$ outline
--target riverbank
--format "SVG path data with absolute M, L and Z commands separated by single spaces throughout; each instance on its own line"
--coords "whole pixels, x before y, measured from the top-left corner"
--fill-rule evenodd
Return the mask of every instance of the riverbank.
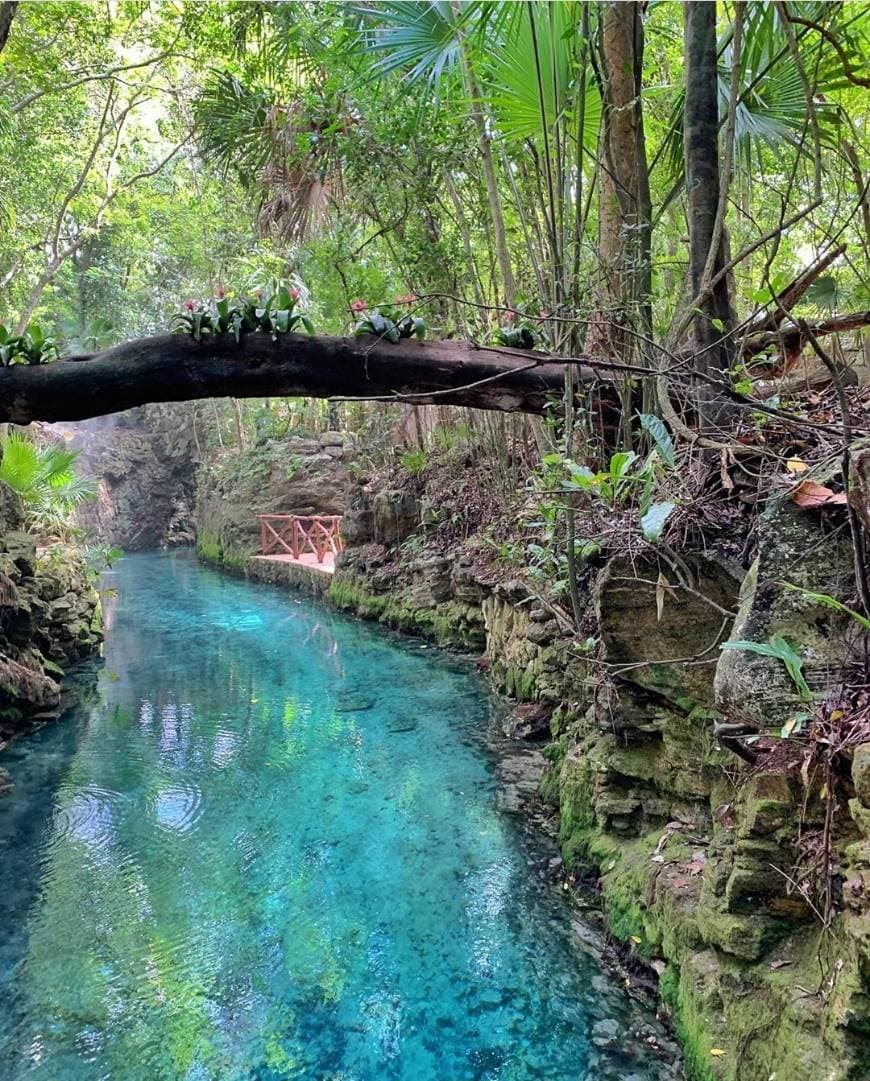
M 772 658 L 717 648 L 726 641 L 785 633 L 801 644 L 807 679 L 821 696 L 834 684 L 833 659 L 847 655 L 848 621 L 821 602 L 769 585 L 775 574 L 816 593 L 837 593 L 850 571 L 848 545 L 828 540 L 829 524 L 822 514 L 807 515 L 785 499 L 772 499 L 758 520 L 758 556 L 747 573 L 730 551 L 680 554 L 691 570 L 680 589 L 671 568 L 655 559 L 593 553 L 582 573 L 587 607 L 581 639 L 544 592 L 485 555 L 494 546 L 472 527 L 458 544 L 439 545 L 426 509 L 438 504 L 442 520 L 450 518 L 443 477 L 436 474 L 419 481 L 371 483 L 352 491 L 345 517 L 348 545 L 325 596 L 345 611 L 479 655 L 495 687 L 518 699 L 518 729 L 544 736 L 549 767 L 541 789 L 559 813 L 559 840 L 569 876 L 598 886 L 610 931 L 632 957 L 658 975 L 660 992 L 678 1027 L 692 1077 L 720 1081 L 756 1081 L 760 1076 L 858 1081 L 870 1054 L 867 976 L 870 971 L 870 938 L 865 929 L 870 798 L 856 753 L 851 775 L 832 777 L 833 796 L 816 768 L 806 773 L 806 744 L 757 737 L 750 742 L 751 765 L 716 736 L 740 702 L 740 716 L 783 725 L 800 703 L 783 667 Z M 808 837 L 830 844 L 837 901 L 822 926 L 811 887 L 794 887 L 808 856 Z M 450 484 L 457 493 L 464 487 L 453 462 Z
M 0 744 L 31 724 L 56 718 L 75 698 L 77 681 L 63 681 L 64 672 L 98 653 L 102 639 L 102 615 L 99 597 L 81 547 L 71 544 L 58 544 L 39 550 L 34 537 L 24 529 L 24 513 L 20 499 L 6 486 L 0 483 Z

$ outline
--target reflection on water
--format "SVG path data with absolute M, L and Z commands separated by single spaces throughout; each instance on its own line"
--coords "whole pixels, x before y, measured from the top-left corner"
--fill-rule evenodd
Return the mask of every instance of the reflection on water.
M 635 1010 L 576 949 L 564 904 L 528 870 L 537 842 L 497 808 L 493 762 L 484 741 L 492 702 L 467 667 L 281 593 L 224 579 L 184 556 L 127 557 L 107 577 L 116 591 L 98 704 L 15 744 L 3 759 L 17 787 L 0 808 L 0 1076 L 55 1081 L 276 1081 L 287 1078 L 344 1081 L 513 1081 L 612 1078 L 646 1081 L 665 1076 L 645 1055 Z M 618 1022 L 618 1039 L 590 1041 L 589 1032 L 603 1017 Z

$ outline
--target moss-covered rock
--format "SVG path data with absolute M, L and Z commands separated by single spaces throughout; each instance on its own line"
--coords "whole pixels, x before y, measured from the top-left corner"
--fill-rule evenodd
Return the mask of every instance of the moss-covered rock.
M 14 530 L 0 535 L 0 741 L 15 732 L 34 717 L 46 719 L 59 712 L 62 702 L 61 676 L 66 668 L 96 653 L 102 638 L 100 603 L 79 549 L 58 544 L 39 553 L 31 535 Z M 20 505 L 0 483 L 0 510 L 8 523 L 20 524 Z
M 839 679 L 847 638 L 855 628 L 849 617 L 818 600 L 813 594 L 841 597 L 851 590 L 854 563 L 847 535 L 826 530 L 817 511 L 800 508 L 783 496 L 772 499 L 758 520 L 759 552 L 742 585 L 738 615 L 730 636 L 734 640 L 768 643 L 774 635 L 782 636 L 802 657 L 804 677 L 812 690 L 823 694 Z M 731 719 L 748 721 L 762 728 L 777 728 L 806 705 L 782 661 L 747 650 L 725 650 L 719 659 L 715 675 L 715 705 Z

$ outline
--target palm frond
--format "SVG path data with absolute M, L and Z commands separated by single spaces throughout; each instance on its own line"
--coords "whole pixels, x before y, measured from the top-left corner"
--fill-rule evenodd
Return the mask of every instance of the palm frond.
M 754 150 L 762 143 L 778 150 L 784 144 L 798 146 L 807 121 L 807 99 L 800 71 L 791 51 L 776 8 L 772 3 L 760 2 L 748 5 L 740 63 L 740 95 L 735 118 L 735 153 L 745 175 L 750 175 Z M 835 87 L 842 73 L 836 58 L 829 55 L 811 56 L 815 46 L 804 36 L 800 42 L 803 67 L 813 73 L 816 93 L 815 110 L 822 140 L 831 142 L 836 138 L 835 127 L 838 111 L 834 104 L 824 100 L 824 95 Z M 683 167 L 683 117 L 685 94 L 682 88 L 677 93 L 671 112 L 666 139 L 660 157 L 665 162 L 668 176 L 672 183 L 681 182 Z M 720 40 L 718 82 L 720 116 L 724 117 L 728 107 L 731 75 L 730 31 Z M 803 5 L 792 4 L 791 8 L 804 7 L 808 17 L 824 19 L 826 4 L 810 3 Z
M 402 70 L 411 82 L 424 78 L 436 84 L 445 72 L 453 68 L 459 60 L 462 48 L 460 29 L 473 12 L 474 5 L 466 5 L 457 12 L 448 0 L 386 0 L 375 8 L 361 7 L 355 10 L 375 24 L 363 31 L 363 45 L 366 50 L 383 54 L 373 67 L 378 74 Z
M 93 478 L 77 476 L 73 468 L 79 452 L 54 445 L 42 446 L 13 431 L 2 440 L 2 456 L 0 460 L 0 480 L 14 490 L 22 498 L 30 523 L 39 526 L 50 522 L 54 525 L 66 518 L 78 504 L 94 498 L 96 494 L 96 482 Z
M 302 243 L 324 219 L 331 204 L 342 196 L 342 161 L 336 149 L 335 135 L 344 126 L 338 103 L 318 99 L 314 94 L 301 95 L 287 104 L 275 100 L 267 88 L 248 86 L 230 72 L 214 72 L 197 104 L 197 120 L 204 157 L 218 167 L 235 170 L 243 184 L 259 196 L 258 227 L 263 235 L 275 234 L 292 243 Z
M 489 63 L 486 76 L 487 94 L 500 130 L 507 138 L 517 140 L 536 137 L 551 129 L 568 109 L 576 111 L 581 97 L 585 96 L 583 143 L 589 150 L 596 146 L 601 116 L 601 99 L 591 70 L 581 85 L 577 81 L 579 5 L 571 0 L 544 3 L 536 1 L 514 7 L 517 15 L 508 24 L 505 37 Z M 538 70 L 544 76 L 539 83 Z M 536 22 L 533 34 L 532 19 Z

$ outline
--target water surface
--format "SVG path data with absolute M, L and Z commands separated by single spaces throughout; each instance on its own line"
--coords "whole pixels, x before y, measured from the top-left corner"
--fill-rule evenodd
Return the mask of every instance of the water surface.
M 577 947 L 568 904 L 534 868 L 553 853 L 518 818 L 499 809 L 496 761 L 486 738 L 496 704 L 467 664 L 274 589 L 227 579 L 183 556 L 128 556 L 108 575 L 106 662 L 94 702 L 12 744 L 1 759 L 16 786 L 0 807 L 0 1078 L 48 1081 L 322 1081 L 558 1081 L 612 1078 L 650 1081 L 666 1076 L 643 1042 L 644 1017 Z

